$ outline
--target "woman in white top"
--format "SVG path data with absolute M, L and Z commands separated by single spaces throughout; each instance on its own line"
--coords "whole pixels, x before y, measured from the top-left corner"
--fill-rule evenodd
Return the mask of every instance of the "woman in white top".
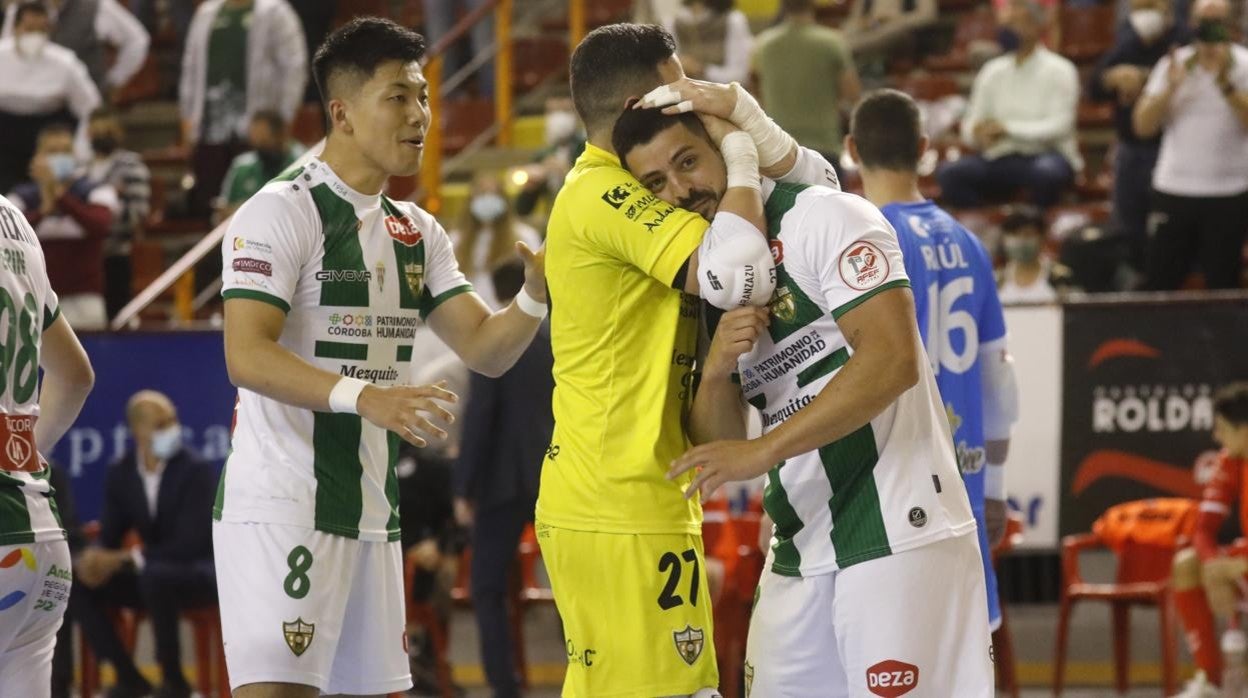
M 493 309 L 501 307 L 493 286 L 491 275 L 494 270 L 506 262 L 519 258 L 514 245 L 519 240 L 535 250 L 541 247 L 542 239 L 536 230 L 516 218 L 509 199 L 505 196 L 501 176 L 490 173 L 481 173 L 473 182 L 470 199 L 457 228 L 451 234 L 459 267 L 483 300 Z
M 1020 304 L 1053 303 L 1059 298 L 1049 280 L 1052 263 L 1044 256 L 1044 217 L 1035 207 L 1021 206 L 1012 211 L 1002 223 L 1003 245 L 1007 263 L 1000 273 L 998 281 L 998 295 L 1003 305 Z
M 734 9 L 734 0 L 684 0 L 683 5 L 667 28 L 676 40 L 677 48 L 685 73 L 690 77 L 722 83 L 745 82 L 749 76 L 753 39 L 748 19 L 741 11 Z

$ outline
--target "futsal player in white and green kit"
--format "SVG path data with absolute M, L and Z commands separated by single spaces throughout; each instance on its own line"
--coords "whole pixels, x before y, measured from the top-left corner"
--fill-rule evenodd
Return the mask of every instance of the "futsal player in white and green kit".
M 95 380 L 88 358 L 69 324 L 60 313 L 57 296 L 48 279 L 44 257 L 34 231 L 18 208 L 0 195 L 0 695 L 38 698 L 50 696 L 52 655 L 72 583 L 70 554 L 49 481 L 51 469 L 40 453 L 48 453 L 74 422 Z M 45 370 L 41 383 L 38 369 Z
M 957 467 L 949 425 L 916 329 L 914 306 L 896 234 L 878 209 L 862 198 L 823 186 L 762 182 L 769 241 L 776 268 L 775 292 L 766 308 L 736 308 L 709 322 L 713 333 L 689 417 L 689 433 L 696 446 L 674 462 L 669 477 L 697 470 L 685 496 L 708 496 L 723 483 L 767 475 L 763 506 L 776 525 L 752 617 L 744 671 L 747 694 L 758 696 L 947 696 L 987 698 L 993 693 L 984 579 L 970 504 Z M 664 115 L 656 108 L 627 111 L 616 124 L 612 142 L 624 165 L 661 200 L 698 202 L 705 215 L 713 214 L 725 185 L 723 163 L 695 114 Z M 664 87 L 666 103 L 731 115 L 741 91 L 684 80 Z M 762 413 L 763 437 L 746 440 L 745 400 Z
M 457 398 L 439 386 L 403 385 L 411 362 L 415 326 L 424 321 L 475 371 L 496 376 L 509 368 L 532 339 L 546 310 L 541 254 L 519 247 L 526 264 L 526 287 L 510 306 L 491 314 L 458 270 L 447 234 L 433 216 L 411 203 L 392 200 L 380 193 L 389 176 L 416 174 L 430 117 L 426 83 L 418 63 L 424 51 L 422 37 L 387 20 L 360 17 L 330 35 L 315 56 L 314 70 L 331 126 L 323 154 L 271 182 L 237 211 L 223 242 L 226 358 L 231 379 L 239 389 L 232 451 L 222 476 L 214 512 L 214 544 L 223 630 L 231 687 L 236 698 L 292 698 L 327 694 L 381 695 L 409 688 L 395 462 L 401 438 L 417 446 L 445 435 L 446 403 Z

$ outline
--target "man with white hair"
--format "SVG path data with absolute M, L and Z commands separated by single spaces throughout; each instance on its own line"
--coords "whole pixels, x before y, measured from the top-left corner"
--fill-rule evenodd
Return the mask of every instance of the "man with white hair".
M 1079 95 L 1079 80 L 1075 64 L 1041 44 L 1047 11 L 1034 0 L 1012 0 L 1006 14 L 1005 29 L 1018 36 L 1018 48 L 986 63 L 974 80 L 967 113 L 962 120 L 962 139 L 979 151 L 944 166 L 937 173 L 945 202 L 952 206 L 976 206 L 988 201 L 1008 199 L 1023 188 L 1033 203 L 1043 208 L 1053 205 L 1083 165 L 1075 138 L 1076 108 Z

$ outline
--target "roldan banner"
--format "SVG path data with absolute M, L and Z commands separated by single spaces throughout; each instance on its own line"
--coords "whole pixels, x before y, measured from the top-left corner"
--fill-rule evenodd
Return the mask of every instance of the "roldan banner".
M 224 359 L 222 334 L 217 331 L 175 331 L 167 332 L 85 333 L 80 337 L 95 370 L 96 384 L 75 424 L 54 449 L 51 458 L 71 476 L 78 517 L 85 522 L 99 517 L 106 469 L 131 447 L 125 415 L 126 402 L 140 389 L 156 389 L 168 395 L 177 408 L 187 444 L 203 457 L 221 466 L 227 454 L 236 390 L 229 382 Z
M 1224 300 L 1187 300 L 1069 303 L 1064 308 L 1064 356 L 1062 410 L 1061 534 L 1085 531 L 1106 508 L 1121 502 L 1158 495 L 1200 497 L 1196 465 L 1209 462 L 1216 448 L 1211 436 L 1213 392 L 1230 381 L 1248 379 L 1248 303 L 1240 298 Z

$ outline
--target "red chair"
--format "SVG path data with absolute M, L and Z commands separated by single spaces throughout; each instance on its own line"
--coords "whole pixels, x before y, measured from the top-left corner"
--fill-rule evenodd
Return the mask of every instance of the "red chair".
M 1017 679 L 1015 654 L 1005 605 L 1003 602 L 1000 606 L 1001 620 L 999 628 L 994 632 L 992 638 L 997 687 L 1012 698 L 1019 698 L 1019 687 Z M 1022 516 L 1016 512 L 1010 512 L 1007 520 L 1006 531 L 1002 540 L 992 551 L 992 561 L 995 569 L 998 559 L 1008 554 L 1023 540 L 1023 523 Z
M 1073 61 L 1080 63 L 1096 60 L 1111 47 L 1113 40 L 1115 7 L 1111 5 L 1080 6 L 1062 5 L 1060 11 L 1061 43 L 1060 53 Z
M 716 511 L 712 503 L 708 503 L 703 524 L 704 547 L 709 557 L 717 557 L 725 561 L 725 577 L 723 587 L 713 607 L 715 630 L 714 639 L 720 675 L 721 690 L 725 698 L 739 698 L 737 688 L 741 685 L 750 618 L 755 590 L 763 569 L 764 555 L 757 547 L 761 517 L 755 512 L 747 512 L 738 516 L 728 517 L 725 505 L 722 511 Z
M 441 698 L 454 698 L 456 694 L 450 665 L 448 659 L 448 641 L 449 629 L 431 604 L 415 602 L 412 597 L 413 584 L 419 563 L 415 557 L 409 556 L 405 559 L 404 572 L 404 592 L 406 619 L 408 630 L 414 625 L 420 626 L 428 632 L 434 652 L 435 667 Z M 463 575 L 469 559 L 465 550 L 458 573 Z
M 1172 498 L 1129 502 L 1110 508 L 1096 522 L 1091 533 L 1066 536 L 1062 542 L 1063 585 L 1060 596 L 1053 688 L 1055 695 L 1060 695 L 1064 684 L 1070 613 L 1077 602 L 1098 600 L 1111 606 L 1116 689 L 1125 694 L 1128 686 L 1130 638 L 1130 608 L 1137 605 L 1154 606 L 1159 609 L 1162 653 L 1162 678 L 1164 695 L 1173 695 L 1176 686 L 1177 652 L 1174 634 L 1175 622 L 1170 602 L 1169 578 L 1174 554 L 1184 544 L 1194 525 L 1197 504 L 1195 500 Z M 1079 553 L 1100 548 L 1112 549 L 1117 561 L 1116 581 L 1112 583 L 1092 583 L 1084 581 L 1079 569 Z
M 969 49 L 972 43 L 979 41 L 996 42 L 998 27 L 990 5 L 985 4 L 973 11 L 965 14 L 959 19 L 950 51 L 944 55 L 927 57 L 924 61 L 924 67 L 932 71 L 958 72 L 970 69 Z

